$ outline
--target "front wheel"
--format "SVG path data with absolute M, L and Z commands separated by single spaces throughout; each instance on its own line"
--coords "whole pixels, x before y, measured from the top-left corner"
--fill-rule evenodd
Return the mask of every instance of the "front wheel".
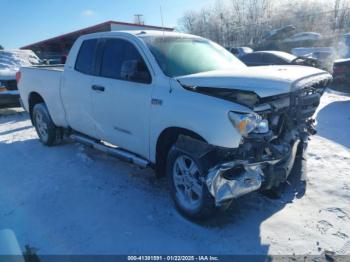
M 61 135 L 61 130 L 57 127 L 55 125 L 52 120 L 50 116 L 47 108 L 45 104 L 43 103 L 39 103 L 34 106 L 32 116 L 34 126 L 39 137 L 41 142 L 45 145 L 50 146 L 54 144 Z
M 206 175 L 203 171 L 200 164 L 191 156 L 173 147 L 168 154 L 167 165 L 167 173 L 171 189 L 171 193 L 178 210 L 187 217 L 199 219 L 206 218 L 213 214 L 216 208 L 214 199 L 209 192 L 205 181 Z

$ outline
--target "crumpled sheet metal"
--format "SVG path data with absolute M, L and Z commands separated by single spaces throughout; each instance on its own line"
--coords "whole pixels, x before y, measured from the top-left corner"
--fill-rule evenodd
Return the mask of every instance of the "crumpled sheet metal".
M 227 179 L 221 175 L 226 171 L 234 167 L 238 163 L 234 162 L 229 163 L 223 164 L 213 168 L 209 172 L 206 181 L 209 191 L 214 198 L 216 203 L 216 206 L 220 206 L 226 202 L 256 190 L 261 187 L 262 181 L 263 173 L 259 166 L 245 166 L 245 172 L 238 176 L 233 180 Z

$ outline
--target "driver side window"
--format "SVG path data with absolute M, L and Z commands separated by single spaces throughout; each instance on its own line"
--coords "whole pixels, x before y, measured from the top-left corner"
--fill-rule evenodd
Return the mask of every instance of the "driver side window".
M 142 57 L 139 53 L 135 46 L 131 43 L 125 40 L 119 39 L 106 39 L 103 50 L 100 72 L 100 75 L 103 77 L 135 82 L 148 84 L 151 83 L 151 76 L 147 67 Z

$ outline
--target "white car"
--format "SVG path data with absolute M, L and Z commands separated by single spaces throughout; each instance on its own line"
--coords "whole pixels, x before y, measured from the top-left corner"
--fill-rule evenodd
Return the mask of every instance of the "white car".
M 253 52 L 253 49 L 249 47 L 234 47 L 227 49 L 234 55 L 238 58 L 242 57 L 243 55 L 248 54 Z
M 302 32 L 293 35 L 283 40 L 282 42 L 286 43 L 293 42 L 310 41 L 317 41 L 321 39 L 322 37 L 322 35 L 318 33 L 314 32 Z
M 174 32 L 152 31 L 132 31 L 97 33 L 80 37 L 73 46 L 64 67 L 23 67 L 19 74 L 19 90 L 24 107 L 29 113 L 42 143 L 50 146 L 59 142 L 64 135 L 68 135 L 80 142 L 142 166 L 154 167 L 158 176 L 168 175 L 175 204 L 181 212 L 190 217 L 206 217 L 218 208 L 228 207 L 233 199 L 258 189 L 265 190 L 275 188 L 288 177 L 298 149 L 302 148 L 310 134 L 314 133 L 312 116 L 316 109 L 324 89 L 331 80 L 331 75 L 321 70 L 309 67 L 289 66 L 247 67 L 224 48 L 206 39 L 196 36 Z
M 16 74 L 21 66 L 29 66 L 39 64 L 40 60 L 33 51 L 29 50 L 0 50 L 0 107 L 19 106 L 19 93 L 17 89 Z

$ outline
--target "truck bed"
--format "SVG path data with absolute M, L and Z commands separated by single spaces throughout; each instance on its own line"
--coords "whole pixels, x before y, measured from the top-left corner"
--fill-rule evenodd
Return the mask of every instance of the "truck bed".
M 60 92 L 62 76 L 64 72 L 64 65 L 40 65 L 38 66 L 23 67 L 20 69 L 21 77 L 18 87 L 21 97 L 24 108 L 28 111 L 30 110 L 29 103 L 30 98 L 33 93 L 39 94 L 42 98 L 46 104 L 54 122 L 56 125 L 64 127 L 66 125 L 64 109 L 62 104 Z

